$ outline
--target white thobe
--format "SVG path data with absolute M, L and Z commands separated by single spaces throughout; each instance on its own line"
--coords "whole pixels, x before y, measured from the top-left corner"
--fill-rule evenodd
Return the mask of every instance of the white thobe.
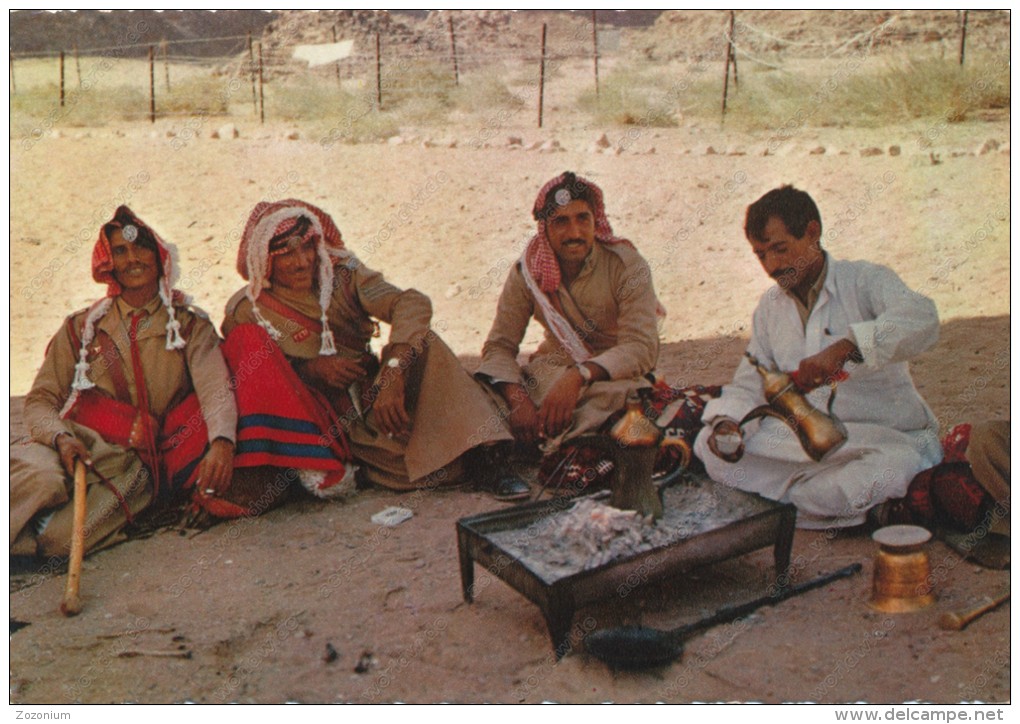
M 711 479 L 776 500 L 794 503 L 798 509 L 798 528 L 846 527 L 864 523 L 866 510 L 890 498 L 902 497 L 915 474 L 940 462 L 942 454 L 935 417 L 914 386 L 907 361 L 935 344 L 940 326 L 935 305 L 930 299 L 909 289 L 890 268 L 863 261 L 830 260 L 822 290 L 805 323 L 800 319 L 794 299 L 775 285 L 763 295 L 753 317 L 752 337 L 748 349 L 764 366 L 786 371 L 796 370 L 802 360 L 845 338 L 855 342 L 864 361 L 847 363 L 848 379 L 839 385 L 832 412 L 847 425 L 848 439 L 844 446 L 820 462 L 811 461 L 790 429 L 781 421 L 771 417 L 744 426 L 745 454 L 736 464 L 716 458 L 706 445 L 714 421 L 722 415 L 738 420 L 764 401 L 760 374 L 743 358 L 731 384 L 724 386 L 722 395 L 707 405 L 703 418 L 706 423 L 694 447 Z M 830 389 L 826 385 L 807 395 L 812 405 L 825 411 Z

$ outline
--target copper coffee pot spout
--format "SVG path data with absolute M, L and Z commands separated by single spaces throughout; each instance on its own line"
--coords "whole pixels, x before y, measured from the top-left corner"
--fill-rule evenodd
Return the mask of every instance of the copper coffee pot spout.
M 836 389 L 835 381 L 832 385 L 832 392 L 829 397 L 827 415 L 810 404 L 804 394 L 798 390 L 791 375 L 781 371 L 764 367 L 751 353 L 744 353 L 762 377 L 764 393 L 767 403 L 750 411 L 739 423 L 741 427 L 751 420 L 767 416 L 774 417 L 786 423 L 797 436 L 803 449 L 813 460 L 818 461 L 844 444 L 847 438 L 847 431 L 844 425 L 832 412 Z

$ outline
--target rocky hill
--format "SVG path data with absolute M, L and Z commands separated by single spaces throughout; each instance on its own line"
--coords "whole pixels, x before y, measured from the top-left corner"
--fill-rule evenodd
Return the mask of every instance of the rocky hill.
M 10 12 L 10 49 L 14 54 L 53 53 L 74 48 L 118 48 L 118 54 L 145 55 L 147 44 L 243 36 L 251 32 L 268 53 L 289 56 L 290 45 L 352 39 L 362 48 L 372 47 L 377 32 L 386 46 L 444 51 L 449 47 L 448 23 L 453 19 L 459 53 L 470 54 L 537 53 L 542 23 L 548 26 L 549 53 L 570 53 L 569 46 L 586 44 L 590 36 L 591 11 L 531 10 L 373 11 L 369 10 L 275 11 L 238 10 L 216 11 L 21 11 Z M 855 47 L 892 47 L 940 44 L 947 53 L 959 44 L 961 12 L 953 10 L 857 10 L 827 11 L 737 10 L 736 40 L 746 54 L 786 53 L 800 57 L 823 57 Z M 729 10 L 618 11 L 601 10 L 596 13 L 600 27 L 621 29 L 624 50 L 655 60 L 692 59 L 717 56 L 729 25 Z M 982 10 L 968 13 L 968 42 L 985 50 L 1009 50 L 1010 18 L 1009 10 Z M 171 46 L 171 53 L 210 57 L 230 55 L 238 51 L 236 39 Z
M 744 10 L 735 12 L 735 41 L 745 53 L 784 53 L 809 58 L 830 56 L 846 50 L 864 47 L 879 48 L 940 44 L 948 51 L 958 48 L 961 31 L 961 14 L 954 10 L 859 10 L 825 11 Z M 718 55 L 730 22 L 729 11 L 703 11 L 671 10 L 660 14 L 652 27 L 633 36 L 631 48 L 653 60 L 690 59 Z M 967 20 L 968 45 L 998 52 L 1009 49 L 1011 12 L 1002 10 L 968 11 Z
M 339 38 L 368 38 L 377 31 L 385 35 L 390 42 L 410 42 L 427 35 L 439 15 L 445 32 L 446 14 L 452 14 L 458 27 L 462 27 L 466 48 L 474 43 L 475 30 L 480 32 L 478 42 L 520 46 L 523 29 L 542 22 L 587 23 L 590 11 L 452 11 L 445 13 L 430 11 L 319 11 L 203 10 L 151 11 L 147 10 L 71 11 L 15 10 L 10 13 L 9 50 L 16 54 L 56 53 L 62 50 L 119 48 L 127 44 L 140 46 L 118 50 L 120 54 L 142 56 L 148 51 L 145 46 L 166 40 L 170 42 L 241 36 L 251 32 L 256 38 L 266 32 L 265 43 L 270 46 L 282 27 L 292 27 L 296 21 L 304 27 L 295 35 L 303 42 L 332 42 L 334 26 Z M 649 27 L 662 11 L 599 11 L 599 24 L 626 27 Z M 206 43 L 188 43 L 187 55 L 210 57 L 229 55 L 238 49 L 235 41 L 215 41 Z
M 243 36 L 250 32 L 256 38 L 276 16 L 275 12 L 255 10 L 183 11 L 120 10 L 116 11 L 66 11 L 16 10 L 9 13 L 9 49 L 13 54 L 67 52 L 77 47 L 83 51 L 90 49 L 118 49 L 118 54 L 125 56 L 145 56 L 148 44 L 157 44 L 164 40 L 172 42 Z M 237 50 L 237 40 L 187 43 L 185 53 L 193 56 L 214 57 L 227 55 Z

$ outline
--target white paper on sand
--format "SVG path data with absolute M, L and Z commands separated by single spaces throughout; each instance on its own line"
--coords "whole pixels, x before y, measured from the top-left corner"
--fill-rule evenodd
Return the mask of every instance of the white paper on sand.
M 371 521 L 377 524 L 389 526 L 395 526 L 413 517 L 413 511 L 409 509 L 395 506 L 390 506 L 372 516 Z

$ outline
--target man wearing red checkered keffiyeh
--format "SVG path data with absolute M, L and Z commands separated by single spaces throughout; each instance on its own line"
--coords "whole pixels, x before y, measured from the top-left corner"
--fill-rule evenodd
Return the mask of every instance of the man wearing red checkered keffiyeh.
M 67 556 L 73 523 L 68 481 L 77 460 L 88 468 L 86 503 L 88 518 L 86 551 L 123 540 L 123 529 L 154 502 L 175 503 L 184 489 L 203 496 L 228 490 L 232 482 L 233 448 L 237 416 L 218 335 L 204 313 L 189 305 L 187 298 L 173 288 L 177 273 L 175 249 L 126 206 L 121 206 L 100 229 L 92 256 L 92 279 L 106 286 L 106 296 L 89 307 L 71 315 L 52 339 L 25 403 L 24 420 L 33 440 L 12 445 L 10 459 L 10 541 L 12 554 Z
M 624 406 L 628 392 L 650 385 L 647 377 L 655 367 L 658 353 L 658 319 L 665 313 L 655 295 L 649 266 L 629 241 L 615 236 L 606 215 L 601 190 L 593 183 L 568 171 L 546 183 L 538 195 L 533 211 L 538 230 L 505 282 L 491 330 L 484 346 L 478 375 L 496 388 L 509 407 L 509 422 L 516 439 L 528 445 L 542 441 L 547 452 L 568 439 L 596 430 L 613 412 Z M 545 338 L 523 368 L 517 360 L 521 342 L 532 316 L 545 328 Z

